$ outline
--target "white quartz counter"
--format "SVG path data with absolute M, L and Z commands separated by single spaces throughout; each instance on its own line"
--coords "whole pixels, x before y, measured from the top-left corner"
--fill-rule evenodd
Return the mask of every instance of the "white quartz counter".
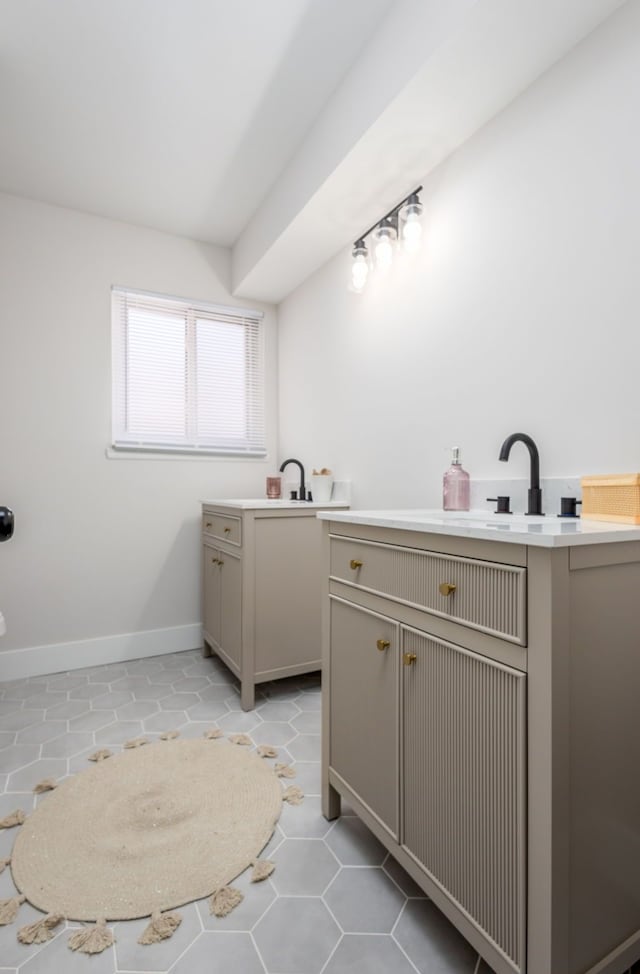
M 304 508 L 319 510 L 345 508 L 349 505 L 343 501 L 333 501 L 322 503 L 311 501 L 295 501 L 283 499 L 277 500 L 270 500 L 266 498 L 258 498 L 254 499 L 222 499 L 204 500 L 200 502 L 206 506 L 236 508 L 240 510 L 263 509 L 289 509 Z
M 456 512 L 422 509 L 400 510 L 354 510 L 331 513 L 318 513 L 318 518 L 343 523 L 367 525 L 476 539 L 497 540 L 513 543 L 547 547 L 562 547 L 623 541 L 640 541 L 640 526 L 551 516 L 500 515 L 485 511 Z

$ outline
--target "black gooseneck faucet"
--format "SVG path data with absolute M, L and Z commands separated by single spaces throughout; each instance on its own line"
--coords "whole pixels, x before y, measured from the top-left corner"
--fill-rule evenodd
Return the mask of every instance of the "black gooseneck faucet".
M 505 439 L 500 450 L 499 460 L 508 461 L 511 448 L 516 441 L 523 442 L 530 452 L 530 486 L 528 492 L 528 509 L 526 514 L 543 516 L 542 507 L 542 492 L 540 488 L 539 469 L 539 454 L 536 444 L 528 434 L 522 433 L 513 433 Z
M 298 494 L 298 500 L 304 501 L 306 500 L 305 477 L 305 473 L 303 465 L 299 460 L 292 458 L 283 461 L 279 469 L 281 473 L 282 473 L 287 465 L 292 463 L 297 465 L 300 470 L 300 486 Z

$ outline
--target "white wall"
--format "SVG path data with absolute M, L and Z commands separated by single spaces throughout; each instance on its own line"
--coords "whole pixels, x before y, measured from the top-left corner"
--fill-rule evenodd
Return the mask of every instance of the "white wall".
M 340 478 L 352 477 L 354 507 L 439 506 L 448 445 L 460 445 L 472 478 L 527 477 L 528 456 L 524 447 L 515 447 L 507 466 L 496 460 L 504 436 L 515 431 L 529 432 L 540 446 L 542 477 L 640 470 L 637 394 L 640 338 L 640 4 L 627 4 L 467 143 L 424 182 L 426 241 L 419 255 L 399 261 L 385 280 L 371 280 L 362 296 L 347 292 L 351 257 L 345 252 L 326 264 L 279 307 L 280 445 L 309 465 L 329 465 Z
M 69 667 L 199 645 L 200 609 L 199 501 L 204 498 L 262 495 L 268 462 L 189 459 L 107 459 L 111 417 L 110 354 L 110 286 L 114 284 L 231 305 L 237 303 L 229 293 L 229 253 L 222 248 L 0 194 L 0 501 L 15 510 L 15 538 L 0 546 L 0 605 L 9 631 L 0 641 L 0 680 L 32 672 L 51 672 Z M 276 455 L 276 344 L 274 311 L 265 307 L 269 452 Z

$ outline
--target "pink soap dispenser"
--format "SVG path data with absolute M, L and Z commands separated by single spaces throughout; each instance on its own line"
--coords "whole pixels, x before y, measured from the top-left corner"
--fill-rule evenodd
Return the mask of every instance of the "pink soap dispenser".
M 443 510 L 448 511 L 468 511 L 470 507 L 470 476 L 462 467 L 460 461 L 460 450 L 456 446 L 452 450 L 452 464 L 443 476 Z

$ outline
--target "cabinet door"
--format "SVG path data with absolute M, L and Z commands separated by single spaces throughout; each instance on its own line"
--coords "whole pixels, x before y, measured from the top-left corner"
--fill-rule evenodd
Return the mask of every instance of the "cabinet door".
M 219 563 L 220 553 L 214 548 L 208 545 L 203 545 L 203 634 L 206 641 L 215 649 L 219 649 L 220 639 L 220 572 Z
M 525 887 L 525 674 L 451 644 L 403 627 L 403 844 L 447 894 L 502 949 L 517 970 L 523 970 L 525 953 L 524 895 Z
M 240 558 L 227 552 L 219 552 L 220 620 L 220 645 L 223 652 L 240 670 L 242 651 L 242 562 Z
M 337 599 L 331 598 L 330 729 L 330 767 L 337 772 L 397 839 L 399 816 L 398 772 L 399 758 L 398 723 L 399 626 L 390 619 Z

